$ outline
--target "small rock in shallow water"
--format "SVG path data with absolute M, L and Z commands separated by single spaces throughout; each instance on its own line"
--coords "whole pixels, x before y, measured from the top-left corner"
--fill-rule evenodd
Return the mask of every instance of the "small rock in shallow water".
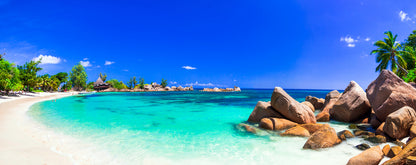
M 379 135 L 375 135 L 377 136 L 370 136 L 367 138 L 364 139 L 368 141 L 369 141 L 373 143 L 385 143 L 387 141 L 385 136 Z
M 350 124 L 349 127 L 349 129 L 358 129 L 358 128 L 356 124 Z
M 355 136 L 359 136 L 366 135 L 371 136 L 376 135 L 374 133 L 366 131 L 360 130 L 355 130 L 353 131 Z
M 338 133 L 338 137 L 342 140 L 346 140 L 347 138 L 351 138 L 355 136 L 351 133 L 351 132 L 347 130 L 344 130 Z
M 371 147 L 367 144 L 363 143 L 358 145 L 357 144 L 356 148 L 361 150 L 365 150 Z

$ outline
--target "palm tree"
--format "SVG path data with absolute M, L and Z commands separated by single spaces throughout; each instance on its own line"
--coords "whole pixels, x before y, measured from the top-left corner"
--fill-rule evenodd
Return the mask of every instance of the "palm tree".
M 399 75 L 407 75 L 408 73 L 406 69 L 405 69 L 407 65 L 405 60 L 403 59 L 402 55 L 404 51 L 401 50 L 401 44 L 397 42 L 396 41 L 397 35 L 393 36 L 391 31 L 388 31 L 384 33 L 388 37 L 378 41 L 373 45 L 378 47 L 377 49 L 372 51 L 371 54 L 377 54 L 376 61 L 381 64 L 376 67 L 376 71 L 380 71 L 387 68 L 389 64 L 392 71 Z

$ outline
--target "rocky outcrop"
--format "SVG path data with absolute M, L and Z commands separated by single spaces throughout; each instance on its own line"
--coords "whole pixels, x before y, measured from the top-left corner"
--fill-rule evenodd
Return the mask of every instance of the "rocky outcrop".
M 348 162 L 347 165 L 378 165 L 381 160 L 382 160 L 384 155 L 379 145 L 374 147 L 371 147 L 371 148 L 364 151 L 356 156 L 352 157 Z
M 353 122 L 366 117 L 367 116 L 371 113 L 371 109 L 370 104 L 363 89 L 354 81 L 351 81 L 350 83 L 343 93 L 335 103 L 330 111 L 331 118 L 338 121 L 347 122 Z
M 297 123 L 301 124 L 310 123 L 316 123 L 316 120 L 313 111 L 307 106 L 298 102 L 286 93 L 282 88 L 278 87 L 276 87 L 272 95 L 271 99 L 271 103 L 272 107 L 285 117 L 290 120 Z
M 310 135 L 310 134 L 308 130 L 300 126 L 297 126 L 290 128 L 285 131 L 285 132 L 279 135 L 283 136 L 292 136 L 309 137 Z
M 239 92 L 242 90 L 238 87 L 230 88 L 224 88 L 226 89 L 220 88 L 214 87 L 216 88 L 202 88 L 204 89 L 200 91 L 209 92 Z
M 367 93 L 367 97 L 374 111 L 376 116 L 379 121 L 385 121 L 388 115 L 401 108 L 404 106 L 409 106 L 416 109 L 416 89 L 409 84 L 405 82 L 397 76 L 392 72 L 388 70 L 383 70 L 380 74 L 377 79 L 372 82 L 368 87 L 366 91 Z
M 326 124 L 323 127 L 311 135 L 303 147 L 305 149 L 315 149 L 332 147 L 333 146 L 340 143 L 341 141 L 338 137 L 336 131 L 335 133 L 335 129 Z
M 268 117 L 277 118 L 283 118 L 282 115 L 272 108 L 270 102 L 267 102 L 259 101 L 250 115 L 248 119 L 248 122 L 257 123 L 259 123 L 262 118 L 270 118 Z
M 261 128 L 269 130 L 282 130 L 291 128 L 297 125 L 297 123 L 295 123 L 289 120 L 280 118 L 265 118 L 261 119 L 259 126 Z
M 307 96 L 305 99 L 305 101 L 307 101 L 311 103 L 314 107 L 314 109 L 322 109 L 325 101 L 326 100 L 315 97 L 311 96 Z
M 406 162 L 406 158 L 410 156 L 412 156 L 416 154 L 416 138 L 410 140 L 402 150 L 401 152 L 400 152 L 395 156 L 389 160 L 382 164 L 385 165 L 393 165 L 404 164 Z
M 383 129 L 384 132 L 391 137 L 396 139 L 400 139 L 405 137 L 409 135 L 409 131 L 412 125 L 412 124 L 416 119 L 416 114 L 413 108 L 406 106 L 405 106 L 387 116 Z
M 340 96 L 341 95 L 337 90 L 333 90 L 326 95 L 325 100 L 322 111 L 318 114 L 316 116 L 316 120 L 320 122 L 328 122 L 330 120 L 330 116 L 329 112 L 330 110 L 333 106 Z

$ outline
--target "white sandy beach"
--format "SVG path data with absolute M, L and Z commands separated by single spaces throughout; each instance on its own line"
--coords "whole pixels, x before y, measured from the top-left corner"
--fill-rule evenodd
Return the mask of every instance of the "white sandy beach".
M 0 164 L 4 165 L 11 164 L 15 165 L 26 164 L 61 164 L 59 165 L 68 164 L 73 164 L 69 157 L 63 155 L 53 151 L 51 149 L 47 144 L 36 139 L 31 133 L 27 131 L 27 127 L 36 127 L 29 124 L 31 123 L 27 121 L 26 113 L 31 105 L 40 101 L 51 100 L 72 95 L 71 93 L 42 93 L 40 94 L 29 94 L 32 96 L 8 97 L 1 96 L 0 101 Z

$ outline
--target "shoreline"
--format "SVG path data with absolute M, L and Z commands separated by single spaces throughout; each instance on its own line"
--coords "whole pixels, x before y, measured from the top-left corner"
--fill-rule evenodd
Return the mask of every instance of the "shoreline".
M 0 134 L 4 135 L 6 136 L 0 136 L 0 145 L 2 146 L 0 150 L 0 164 L 70 164 L 74 164 L 70 157 L 58 151 L 55 151 L 47 145 L 45 141 L 39 141 L 32 132 L 32 134 L 27 130 L 36 129 L 36 125 L 26 114 L 26 113 L 32 105 L 39 102 L 67 97 L 73 95 L 73 93 L 42 93 L 37 95 L 13 98 L 9 100 L 4 100 L 0 102 Z

